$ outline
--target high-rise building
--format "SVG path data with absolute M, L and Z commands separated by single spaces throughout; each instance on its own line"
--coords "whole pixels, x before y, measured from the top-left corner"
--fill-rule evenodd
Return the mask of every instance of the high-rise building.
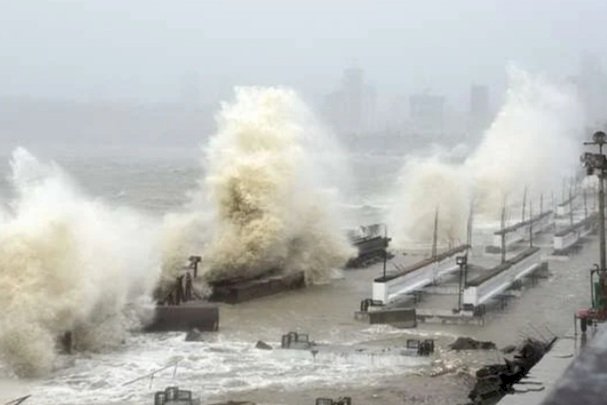
M 201 104 L 200 78 L 197 72 L 192 71 L 187 73 L 183 76 L 181 81 L 180 98 L 181 103 L 184 108 L 189 109 L 196 109 Z
M 341 82 L 338 88 L 330 94 L 326 96 L 324 109 L 327 120 L 331 123 L 339 133 L 350 135 L 355 134 L 360 135 L 371 129 L 374 123 L 375 105 L 375 93 L 373 88 L 365 83 L 363 70 L 357 67 L 351 67 L 344 70 Z
M 413 133 L 421 138 L 426 138 L 430 140 L 436 140 L 443 137 L 445 130 L 444 126 L 445 122 L 445 96 L 422 94 L 416 94 L 409 97 L 409 114 Z
M 472 85 L 470 89 L 468 128 L 468 136 L 474 139 L 479 137 L 488 127 L 490 125 L 491 119 L 489 96 L 489 90 L 487 86 L 483 85 Z
M 582 57 L 579 74 L 576 80 L 579 96 L 585 108 L 588 120 L 591 125 L 604 127 L 607 121 L 607 113 L 605 106 L 607 103 L 607 77 L 603 70 L 600 58 L 594 54 L 587 53 Z

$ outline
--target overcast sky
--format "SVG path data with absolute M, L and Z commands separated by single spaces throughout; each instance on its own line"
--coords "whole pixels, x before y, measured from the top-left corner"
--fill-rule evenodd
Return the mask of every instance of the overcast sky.
M 321 95 L 333 89 L 344 67 L 356 63 L 365 70 L 368 78 L 381 92 L 408 93 L 425 89 L 449 95 L 464 93 L 472 82 L 501 86 L 504 80 L 504 67 L 511 60 L 528 69 L 563 76 L 576 72 L 582 52 L 607 53 L 607 0 L 403 0 L 399 1 L 305 0 L 178 1 L 126 0 L 54 1 L 0 0 L 0 94 L 73 99 L 110 98 L 169 101 L 178 97 L 184 78 L 197 72 L 203 90 L 212 98 L 231 84 L 280 84 L 293 86 L 310 95 Z

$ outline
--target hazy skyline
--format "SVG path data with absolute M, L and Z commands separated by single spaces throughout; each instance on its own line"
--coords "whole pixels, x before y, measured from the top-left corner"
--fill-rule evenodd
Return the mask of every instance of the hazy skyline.
M 529 70 L 564 77 L 577 72 L 581 54 L 590 52 L 600 55 L 607 52 L 607 43 L 602 32 L 607 2 L 599 0 L 575 1 L 536 0 L 532 1 L 435 0 L 431 1 L 203 1 L 61 1 L 57 2 L 0 0 L 0 96 L 24 96 L 82 100 L 97 99 L 151 101 L 171 101 L 179 98 L 184 79 L 196 72 L 200 83 L 201 97 L 212 101 L 226 96 L 227 89 L 234 85 L 289 85 L 309 96 L 321 96 L 334 89 L 344 68 L 355 63 L 365 70 L 368 81 L 384 94 L 410 93 L 425 90 L 445 94 L 449 97 L 466 97 L 470 83 L 481 83 L 500 89 L 505 85 L 505 65 L 513 62 Z

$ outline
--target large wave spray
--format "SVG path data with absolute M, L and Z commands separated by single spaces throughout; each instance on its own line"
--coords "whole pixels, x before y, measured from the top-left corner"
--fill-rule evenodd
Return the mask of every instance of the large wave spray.
M 120 342 L 127 328 L 135 325 L 156 281 L 160 262 L 154 256 L 154 232 L 146 220 L 130 210 L 110 208 L 101 202 L 83 196 L 62 170 L 54 164 L 44 165 L 25 150 L 19 149 L 13 153 L 11 181 L 15 190 L 15 196 L 0 219 L 0 357 L 17 375 L 32 376 L 42 374 L 52 369 L 56 354 L 57 338 L 67 331 L 72 331 L 76 349 L 97 349 Z
M 556 85 L 539 76 L 534 76 L 515 68 L 511 68 L 509 86 L 504 104 L 479 145 L 465 161 L 455 164 L 445 162 L 444 156 L 434 156 L 430 158 L 408 157 L 401 174 L 401 195 L 397 197 L 398 205 L 392 212 L 392 218 L 396 221 L 397 229 L 395 236 L 400 245 L 431 241 L 434 211 L 437 206 L 440 212 L 439 239 L 442 243 L 463 242 L 470 205 L 473 200 L 477 219 L 489 221 L 496 220 L 505 200 L 517 200 L 522 197 L 524 187 L 528 187 L 535 196 L 559 189 L 562 179 L 571 175 L 578 162 L 580 147 L 579 136 L 584 117 L 575 94 L 569 87 Z
M 350 251 L 335 209 L 335 190 L 331 188 L 340 170 L 331 170 L 342 159 L 329 135 L 315 121 L 311 113 L 293 91 L 281 88 L 252 88 L 236 88 L 236 102 L 223 105 L 217 117 L 218 131 L 211 139 L 205 151 L 206 176 L 201 183 L 189 212 L 169 218 L 169 264 L 176 262 L 170 259 L 178 256 L 185 257 L 193 252 L 203 252 L 203 274 L 208 282 L 252 278 L 275 271 L 287 272 L 303 270 L 309 283 L 326 281 L 331 270 L 344 263 Z

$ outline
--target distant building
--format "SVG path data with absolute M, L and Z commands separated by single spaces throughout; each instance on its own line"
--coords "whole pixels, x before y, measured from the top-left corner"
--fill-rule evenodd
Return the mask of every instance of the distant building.
M 334 91 L 326 96 L 324 110 L 326 118 L 340 134 L 345 134 L 350 135 L 355 134 L 360 135 L 372 129 L 374 122 L 376 98 L 374 89 L 365 83 L 363 70 L 356 67 L 352 67 L 345 70 L 339 87 Z
M 596 55 L 588 53 L 582 56 L 579 74 L 576 80 L 579 95 L 582 102 L 584 104 L 589 124 L 596 126 L 604 127 L 607 122 L 607 111 L 605 107 L 607 103 L 607 77 L 603 70 L 600 58 Z
M 195 109 L 199 107 L 201 103 L 200 78 L 197 72 L 192 71 L 185 74 L 184 75 L 181 80 L 180 97 L 180 101 L 182 105 L 185 109 Z
M 470 91 L 468 125 L 468 134 L 469 138 L 476 139 L 488 128 L 491 122 L 490 104 L 489 97 L 489 90 L 487 86 L 481 85 L 472 85 Z
M 409 97 L 409 113 L 412 133 L 421 138 L 425 138 L 429 140 L 437 140 L 443 137 L 445 132 L 445 96 L 422 94 L 416 94 Z

